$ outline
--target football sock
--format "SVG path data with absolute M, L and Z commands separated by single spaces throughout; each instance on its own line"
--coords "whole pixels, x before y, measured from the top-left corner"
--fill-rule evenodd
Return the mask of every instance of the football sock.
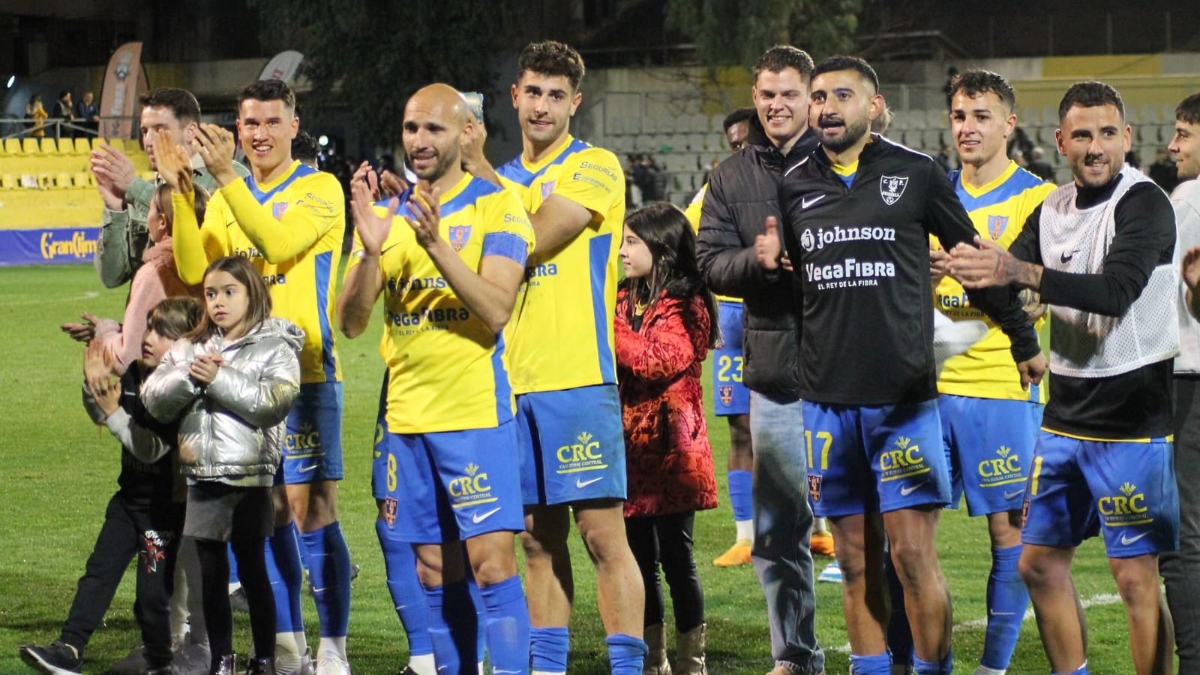
M 611 675 L 642 675 L 644 660 L 648 652 L 648 647 L 642 639 L 624 634 L 609 635 L 605 640 L 608 650 L 611 671 Z
M 564 627 L 531 627 L 530 636 L 533 670 L 534 674 L 559 675 L 566 673 L 570 642 L 569 629 Z
M 1028 589 L 1018 573 L 1018 564 L 1022 549 L 1021 545 L 1001 549 L 993 549 L 993 564 L 988 578 L 987 593 L 988 620 L 981 664 L 995 670 L 1006 670 L 1017 642 L 1029 599 Z
M 398 616 L 408 639 L 410 657 L 433 654 L 434 650 L 429 637 L 430 614 L 426 599 L 426 594 L 417 576 L 415 555 L 409 543 L 399 541 L 391 537 L 387 523 L 377 518 L 376 531 L 383 554 L 388 588 Z
M 527 674 L 530 661 L 530 621 L 525 597 L 520 578 L 515 575 L 499 583 L 478 588 L 484 604 L 486 645 L 494 673 Z

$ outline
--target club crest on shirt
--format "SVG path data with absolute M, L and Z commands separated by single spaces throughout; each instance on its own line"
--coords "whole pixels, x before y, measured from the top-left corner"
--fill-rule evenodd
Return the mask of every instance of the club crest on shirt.
M 281 220 L 289 205 L 289 202 L 276 202 L 272 204 L 272 211 L 273 217 L 277 220 Z
M 896 203 L 901 197 L 909 181 L 908 177 L 886 176 L 882 176 L 880 182 L 880 190 L 882 198 L 886 205 L 890 206 Z
M 810 474 L 807 476 L 808 480 L 809 493 L 811 500 L 815 503 L 820 502 L 822 490 L 822 476 L 818 475 Z
M 398 512 L 398 499 L 390 496 L 385 499 L 384 506 L 384 521 L 390 526 L 394 525 Z
M 989 236 L 995 241 L 999 239 L 1003 234 L 1008 224 L 1008 216 L 988 216 L 987 224 Z
M 553 192 L 556 186 L 556 181 L 549 181 L 542 184 L 540 191 L 542 200 L 547 199 Z
M 720 401 L 723 405 L 728 406 L 732 404 L 733 396 L 733 385 L 720 385 L 718 388 Z
M 472 226 L 468 225 L 462 226 L 451 226 L 449 229 L 449 242 L 455 252 L 461 252 L 467 243 L 470 237 Z

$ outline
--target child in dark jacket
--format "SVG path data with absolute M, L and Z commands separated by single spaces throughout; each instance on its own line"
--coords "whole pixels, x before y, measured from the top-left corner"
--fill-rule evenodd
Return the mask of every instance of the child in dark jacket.
M 695 511 L 716 507 L 716 487 L 700 382 L 702 361 L 718 339 L 713 299 L 700 278 L 695 253 L 695 235 L 683 212 L 669 203 L 658 203 L 632 213 L 626 221 L 620 254 L 626 277 L 619 288 L 614 329 L 626 447 L 628 494 L 625 509 L 627 535 L 645 584 L 645 638 L 650 650 L 643 672 L 664 675 L 672 673 L 666 657 L 663 596 L 658 570 L 660 563 L 670 589 L 674 607 L 677 649 L 675 671 L 678 675 L 706 675 L 703 594 L 693 556 L 693 530 Z
M 147 315 L 140 360 L 132 364 L 117 381 L 112 375 L 113 363 L 98 338 L 91 341 L 84 356 L 83 405 L 95 423 L 105 425 L 121 445 L 121 471 L 118 478 L 119 489 L 110 500 L 101 530 L 59 639 L 48 646 L 24 645 L 19 651 L 24 662 L 44 673 L 81 673 L 83 653 L 93 631 L 100 623 L 132 558 L 138 557 L 135 614 L 142 632 L 147 675 L 166 675 L 172 672 L 172 648 L 168 616 L 176 553 L 184 519 L 184 502 L 177 496 L 177 424 L 158 422 L 148 414 L 138 397 L 143 384 L 175 341 L 196 326 L 202 313 L 198 302 L 185 296 L 163 299 Z

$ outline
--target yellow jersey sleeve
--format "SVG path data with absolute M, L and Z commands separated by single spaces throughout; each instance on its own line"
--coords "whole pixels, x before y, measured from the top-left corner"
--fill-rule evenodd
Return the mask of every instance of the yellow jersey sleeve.
M 602 149 L 591 147 L 574 154 L 563 163 L 552 194 L 564 197 L 592 211 L 595 218 L 604 219 L 610 217 L 615 201 L 624 202 L 625 186 L 624 173 L 615 155 Z M 618 229 L 623 223 L 618 223 Z
M 270 206 L 260 203 L 245 181 L 236 181 L 220 189 L 221 194 L 244 233 L 269 262 L 278 263 L 298 256 L 311 248 L 334 226 L 345 221 L 343 191 L 335 176 L 322 172 L 316 172 L 305 183 L 304 190 L 288 190 L 288 203 L 273 202 Z
M 1033 386 L 1027 391 L 1023 389 L 1010 352 L 1010 341 L 1000 328 L 979 310 L 972 307 L 962 285 L 949 276 L 942 279 L 935 290 L 935 307 L 954 320 L 983 320 L 989 327 L 984 337 L 965 353 L 947 360 L 938 381 L 939 393 L 990 399 L 1023 400 L 1044 403 L 1048 400 L 1048 382 Z M 981 238 L 995 243 L 1007 249 L 1018 236 L 1030 215 L 1055 187 L 1012 163 L 994 182 L 977 189 L 966 186 L 958 178 L 955 182 L 956 191 Z M 1044 343 L 1047 332 L 1043 328 L 1047 319 L 1044 315 L 1034 324 Z
M 172 192 L 173 217 L 172 230 L 174 259 L 181 278 L 188 286 L 201 284 L 209 263 L 229 254 L 231 249 L 227 224 L 233 220 L 227 205 L 219 192 L 208 201 L 203 225 L 197 223 L 193 196 Z

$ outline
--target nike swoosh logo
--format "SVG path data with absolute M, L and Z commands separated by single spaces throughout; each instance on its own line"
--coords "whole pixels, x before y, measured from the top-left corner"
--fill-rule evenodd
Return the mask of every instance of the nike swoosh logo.
M 806 209 L 823 199 L 826 195 L 822 194 L 812 198 L 806 198 L 802 199 L 802 209 Z
M 1060 255 L 1060 260 L 1062 263 L 1066 263 L 1072 260 L 1075 254 L 1078 253 L 1078 248 L 1069 254 L 1064 253 Z
M 479 524 L 502 509 L 502 507 L 498 507 L 483 513 L 476 512 L 472 516 L 472 522 L 475 524 Z
M 1147 531 L 1135 536 L 1130 538 L 1123 534 L 1120 539 L 1120 543 L 1127 546 L 1132 544 L 1136 542 L 1151 533 Z
M 902 496 L 908 496 L 910 495 L 919 488 L 929 481 L 923 481 L 913 485 L 902 487 L 900 491 Z
M 581 479 L 577 478 L 576 487 L 581 489 L 600 481 L 605 477 L 601 476 L 596 478 L 585 481 Z
M 990 616 L 1013 616 L 1016 614 L 1013 612 L 998 612 L 994 610 L 989 610 L 988 612 Z
M 1024 489 L 1011 493 L 1006 491 L 1002 494 L 1005 500 L 1011 500 L 1023 494 L 1024 493 Z
M 297 469 L 297 472 L 304 473 L 313 471 L 317 468 L 317 464 L 313 464 Z

